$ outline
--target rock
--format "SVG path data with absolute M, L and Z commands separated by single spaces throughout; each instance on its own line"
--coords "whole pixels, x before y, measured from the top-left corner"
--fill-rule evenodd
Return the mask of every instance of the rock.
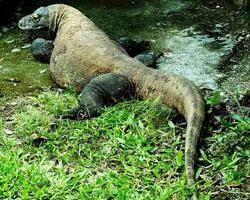
M 4 42 L 8 44 L 15 42 L 14 41 L 16 40 L 12 39 L 14 40 L 8 40 Z
M 19 48 L 15 48 L 10 51 L 13 53 L 20 52 L 22 50 Z
M 23 49 L 31 47 L 31 44 L 26 44 L 21 47 Z
M 46 69 L 42 70 L 40 70 L 39 73 L 42 74 L 46 72 L 48 70 Z

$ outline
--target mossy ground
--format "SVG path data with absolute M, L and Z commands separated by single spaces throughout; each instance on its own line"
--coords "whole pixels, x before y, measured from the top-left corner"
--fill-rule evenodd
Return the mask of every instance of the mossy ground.
M 33 92 L 38 89 L 44 87 L 55 86 L 50 73 L 49 69 L 49 65 L 37 62 L 32 56 L 30 48 L 24 48 L 27 43 L 28 45 L 28 35 L 21 31 L 16 29 L 12 29 L 5 33 L 3 37 L 0 37 L 0 66 L 1 64 L 0 72 L 1 76 L 0 77 L 0 93 L 5 96 L 12 97 L 22 94 Z M 21 49 L 17 52 L 12 52 L 13 49 Z

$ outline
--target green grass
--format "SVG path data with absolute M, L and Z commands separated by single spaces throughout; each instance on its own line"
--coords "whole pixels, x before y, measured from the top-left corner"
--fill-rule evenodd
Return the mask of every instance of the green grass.
M 1 117 L 0 125 L 0 199 L 163 199 L 189 199 L 192 194 L 192 188 L 187 188 L 184 171 L 184 125 L 179 119 L 177 123 L 173 121 L 173 111 L 167 108 L 158 101 L 132 101 L 120 103 L 113 107 L 106 108 L 104 113 L 100 117 L 82 121 L 59 120 L 55 123 L 53 119 L 54 115 L 65 111 L 77 104 L 76 95 L 70 91 L 60 92 L 47 90 L 39 95 L 16 99 L 16 105 L 12 114 L 8 118 Z M 208 127 L 207 135 L 202 141 L 197 166 L 197 186 L 199 190 L 200 199 L 243 199 L 249 197 L 250 141 L 249 135 L 250 127 L 250 119 L 242 114 L 236 112 L 223 116 L 212 115 Z M 213 108 L 219 104 L 220 98 L 215 95 L 207 101 L 210 107 L 209 112 L 214 112 Z

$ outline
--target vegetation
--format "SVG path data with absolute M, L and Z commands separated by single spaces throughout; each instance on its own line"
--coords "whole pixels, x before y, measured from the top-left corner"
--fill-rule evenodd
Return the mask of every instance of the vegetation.
M 76 104 L 76 95 L 69 90 L 65 92 L 48 90 L 43 92 L 39 95 L 19 99 L 14 102 L 2 102 L 5 115 L 0 120 L 0 199 L 7 199 L 189 199 L 194 188 L 187 188 L 184 171 L 184 135 L 185 125 L 180 118 L 174 111 L 167 108 L 158 101 L 134 101 L 120 103 L 116 106 L 107 108 L 100 117 L 84 121 L 73 121 L 60 119 L 56 121 L 52 119 L 54 115 L 65 111 Z M 250 118 L 244 114 L 244 109 L 237 107 L 234 112 L 224 114 L 218 113 L 223 111 L 218 91 L 207 100 L 208 108 L 210 115 L 206 133 L 202 138 L 198 158 L 196 178 L 200 199 L 228 199 L 246 199 L 250 194 L 249 182 L 250 156 L 250 140 L 249 136 L 250 126 Z

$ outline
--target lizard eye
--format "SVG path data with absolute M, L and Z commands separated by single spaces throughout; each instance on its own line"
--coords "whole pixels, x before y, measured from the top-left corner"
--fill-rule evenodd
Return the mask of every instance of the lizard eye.
M 32 16 L 32 17 L 34 20 L 38 20 L 39 19 L 39 15 L 36 13 L 35 12 Z

